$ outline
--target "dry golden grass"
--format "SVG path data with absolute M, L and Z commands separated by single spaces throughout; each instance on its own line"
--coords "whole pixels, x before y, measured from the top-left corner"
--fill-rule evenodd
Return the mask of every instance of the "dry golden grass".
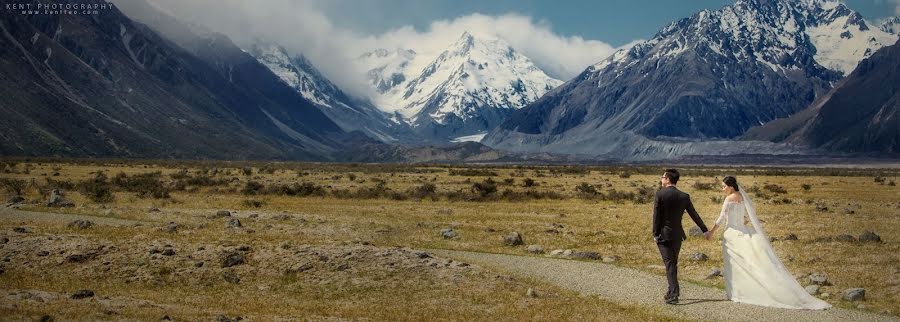
M 648 266 L 660 264 L 658 252 L 650 237 L 650 203 L 584 199 L 574 188 L 584 182 L 598 187 L 601 193 L 657 186 L 658 169 L 610 167 L 578 168 L 544 167 L 502 167 L 478 169 L 492 171 L 498 190 L 556 192 L 565 199 L 462 201 L 447 197 L 454 193 L 469 193 L 473 184 L 489 177 L 450 175 L 446 166 L 395 166 L 292 164 L 224 164 L 213 177 L 233 180 L 228 185 L 173 191 L 169 199 L 142 199 L 129 192 L 116 191 L 114 202 L 102 206 L 71 190 L 66 196 L 80 207 L 52 210 L 153 222 L 143 227 L 114 228 L 104 227 L 76 232 L 59 225 L 38 225 L 35 233 L 73 234 L 118 245 L 132 244 L 166 238 L 176 245 L 250 244 L 254 249 L 272 247 L 286 240 L 296 244 L 321 245 L 361 241 L 380 247 L 440 248 L 526 255 L 523 247 L 506 247 L 500 239 L 512 230 L 523 234 L 526 244 L 538 244 L 548 251 L 555 249 L 587 250 L 620 257 L 618 264 L 658 274 L 664 273 Z M 471 273 L 449 282 L 436 275 L 406 273 L 355 286 L 326 284 L 308 285 L 250 277 L 238 286 L 211 280 L 199 286 L 174 281 L 152 286 L 125 284 L 114 278 L 96 282 L 94 274 L 70 275 L 62 267 L 36 271 L 9 270 L 0 277 L 1 289 L 35 289 L 68 294 L 91 279 L 94 291 L 113 297 L 146 300 L 164 307 L 125 306 L 117 314 L 139 318 L 159 318 L 163 313 L 195 318 L 215 311 L 228 316 L 252 316 L 259 319 L 282 317 L 313 317 L 370 318 L 378 320 L 475 319 L 660 319 L 662 315 L 637 308 L 623 308 L 547 286 L 538 281 L 509 280 Z M 889 184 L 899 174 L 894 170 L 765 169 L 685 168 L 678 188 L 690 193 L 705 222 L 711 227 L 721 207 L 719 190 L 695 190 L 694 182 L 715 183 L 713 177 L 736 173 L 744 189 L 772 184 L 786 188 L 786 195 L 762 190 L 769 198 L 753 197 L 768 235 L 781 239 L 791 232 L 800 238 L 796 241 L 777 240 L 772 244 L 788 268 L 797 275 L 813 272 L 825 273 L 833 285 L 822 289 L 833 296 L 826 300 L 840 307 L 856 306 L 839 299 L 841 290 L 853 287 L 866 287 L 867 300 L 863 309 L 897 315 L 900 299 L 900 189 Z M 29 174 L 22 173 L 27 164 L 18 164 L 0 177 L 27 180 L 43 187 L 45 177 L 76 182 L 92 177 L 100 169 L 111 177 L 121 171 L 129 175 L 160 171 L 162 180 L 171 185 L 171 175 L 186 167 L 191 174 L 213 168 L 207 164 L 143 164 L 29 163 Z M 682 248 L 681 278 L 723 288 L 722 279 L 704 280 L 710 269 L 722 266 L 720 243 L 692 237 Z M 331 195 L 335 189 L 355 190 L 375 187 L 377 181 L 398 194 L 428 182 L 437 186 L 438 200 L 394 200 L 389 196 L 367 199 L 343 199 Z M 305 220 L 281 222 L 244 221 L 255 234 L 224 234 L 220 221 L 210 222 L 205 218 L 221 208 L 268 216 L 287 212 Z M 268 185 L 308 182 L 323 186 L 327 196 L 244 195 L 240 192 L 249 180 Z M 879 233 L 884 243 L 814 241 L 842 234 L 859 235 L 866 229 Z M 98 309 L 65 300 L 51 303 L 62 316 L 87 316 Z M 200 225 L 188 233 L 164 234 L 154 228 L 168 221 Z M 42 305 L 23 302 L 4 313 L 40 316 Z M 523 296 L 530 284 L 549 293 L 535 300 Z M 439 231 L 452 226 L 459 234 L 459 239 L 442 239 Z M 25 190 L 27 200 L 46 200 L 35 186 Z M 709 254 L 709 261 L 696 263 L 687 259 L 693 251 Z M 0 230 L 9 231 L 20 223 L 4 221 Z M 522 187 L 525 178 L 534 179 L 538 187 Z M 28 205 L 27 210 L 49 210 L 41 205 Z M 245 166 L 254 166 L 249 177 L 240 170 Z M 828 212 L 816 211 L 816 204 L 828 205 Z M 251 207 L 245 200 L 261 201 L 261 207 Z M 874 176 L 886 176 L 885 182 L 875 182 Z M 159 207 L 163 212 L 147 212 L 150 207 Z M 849 206 L 855 213 L 843 213 Z M 57 167 L 59 176 L 50 176 Z

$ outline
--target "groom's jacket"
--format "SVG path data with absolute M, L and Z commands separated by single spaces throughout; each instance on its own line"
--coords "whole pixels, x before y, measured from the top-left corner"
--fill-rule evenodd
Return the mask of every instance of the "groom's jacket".
M 680 191 L 673 186 L 670 187 L 664 187 L 657 191 L 654 203 L 653 218 L 653 235 L 658 242 L 676 240 L 683 240 L 686 238 L 682 224 L 683 215 L 686 210 L 691 218 L 704 233 L 708 230 L 694 207 L 688 194 Z

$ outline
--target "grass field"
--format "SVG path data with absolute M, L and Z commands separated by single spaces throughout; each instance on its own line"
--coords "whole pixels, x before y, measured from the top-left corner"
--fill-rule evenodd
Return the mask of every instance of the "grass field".
M 651 198 L 663 168 L 646 166 L 450 166 L 148 161 L 19 161 L 0 165 L 3 201 L 17 194 L 25 198 L 22 210 L 78 214 L 132 220 L 137 223 L 123 226 L 97 225 L 84 230 L 67 226 L 65 222 L 1 220 L 0 229 L 2 266 L 0 316 L 25 318 L 51 314 L 74 319 L 172 318 L 189 320 L 204 317 L 263 319 L 325 318 L 391 320 L 550 319 L 665 320 L 663 313 L 618 306 L 548 286 L 539 281 L 521 280 L 468 264 L 427 257 L 415 249 L 437 248 L 543 256 L 526 252 L 526 245 L 541 245 L 547 253 L 556 249 L 597 252 L 603 256 L 616 256 L 615 264 L 661 274 L 659 254 L 650 237 Z M 896 169 L 759 168 L 683 167 L 679 188 L 690 194 L 705 222 L 711 227 L 720 210 L 722 197 L 715 178 L 735 174 L 743 189 L 749 190 L 778 255 L 805 286 L 809 272 L 827 274 L 829 285 L 820 290 L 832 305 L 898 315 L 900 302 L 900 191 L 895 182 L 900 174 Z M 721 244 L 695 237 L 683 244 L 680 278 L 724 288 L 722 277 L 705 279 L 713 268 L 721 268 Z M 53 188 L 59 188 L 75 207 L 53 208 L 45 205 Z M 855 287 L 866 288 L 865 302 L 841 301 L 842 290 Z M 525 245 L 507 247 L 501 238 L 512 231 L 522 234 Z M 846 241 L 846 234 L 856 239 L 865 231 L 875 232 L 883 242 Z M 71 300 L 68 295 L 87 287 L 98 295 L 88 300 Z M 240 253 L 244 263 L 224 268 L 223 260 Z M 695 251 L 708 255 L 708 260 L 695 262 L 688 259 Z M 451 227 L 458 237 L 445 239 L 440 232 Z M 232 217 L 215 217 L 219 209 L 232 211 Z M 241 220 L 240 228 L 226 227 L 233 217 Z M 525 296 L 528 288 L 537 289 L 539 297 Z M 88 259 L 71 260 L 73 253 Z

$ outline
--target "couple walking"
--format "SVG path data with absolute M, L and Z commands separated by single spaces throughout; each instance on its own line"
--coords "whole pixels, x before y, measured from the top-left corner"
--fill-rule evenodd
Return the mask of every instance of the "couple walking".
M 694 207 L 688 194 L 677 189 L 676 185 L 681 175 L 676 169 L 667 169 L 660 178 L 662 187 L 656 194 L 654 202 L 652 232 L 665 266 L 668 283 L 668 290 L 664 298 L 667 304 L 677 304 L 680 292 L 677 276 L 678 258 L 682 243 L 686 238 L 682 225 L 683 213 L 687 212 L 691 218 L 703 232 L 708 241 L 720 226 L 724 226 L 722 245 L 726 291 L 727 298 L 732 301 L 764 306 L 797 309 L 824 309 L 832 307 L 827 303 L 810 295 L 794 278 L 777 257 L 761 225 L 752 202 L 744 191 L 740 189 L 736 178 L 732 176 L 725 177 L 720 184 L 723 192 L 726 196 L 719 216 L 711 230 L 707 229 Z M 747 226 L 744 222 L 749 222 L 752 226 Z

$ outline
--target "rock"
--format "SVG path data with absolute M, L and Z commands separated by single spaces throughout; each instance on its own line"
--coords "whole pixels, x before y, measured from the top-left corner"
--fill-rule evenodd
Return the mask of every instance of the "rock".
M 544 252 L 544 250 L 542 246 L 540 245 L 530 245 L 527 247 L 527 251 L 528 253 L 539 254 L 543 254 Z
M 281 221 L 286 221 L 294 218 L 293 217 L 293 216 L 289 214 L 280 214 L 275 216 L 274 215 L 273 219 Z
M 40 317 L 39 322 L 53 322 L 54 320 L 54 318 L 52 316 L 48 315 L 44 315 Z
M 488 227 L 483 230 L 485 232 L 491 233 L 494 232 L 496 232 L 496 230 L 490 227 Z
M 223 272 L 223 276 L 224 280 L 230 283 L 235 284 L 239 284 L 241 280 L 240 279 L 236 273 L 229 271 L 225 271 L 227 272 Z
M 561 249 L 557 249 L 552 251 L 551 251 L 549 255 L 555 257 L 562 256 L 562 255 L 564 252 L 565 251 Z
M 219 315 L 216 319 L 215 321 L 218 322 L 236 322 L 241 321 L 244 319 L 243 318 L 239 316 L 234 318 L 228 317 L 224 315 Z
M 220 210 L 216 212 L 215 217 L 216 218 L 232 217 L 230 211 L 226 210 Z
M 810 283 L 813 284 L 822 286 L 826 286 L 831 285 L 827 278 L 827 275 L 822 273 L 811 273 L 808 278 Z
M 820 212 L 827 212 L 829 209 L 825 204 L 821 204 L 821 203 L 816 205 L 816 210 Z
M 174 256 L 176 253 L 174 249 L 170 248 L 164 248 L 166 249 L 162 250 L 161 255 L 166 256 Z
M 692 254 L 689 259 L 692 261 L 697 262 L 707 261 L 708 260 L 708 256 L 705 254 L 700 252 L 696 252 Z
M 74 207 L 74 203 L 64 198 L 62 194 L 59 189 L 53 189 L 48 200 L 46 204 L 47 207 Z
M 783 239 L 789 241 L 798 240 L 798 238 L 795 234 L 791 233 L 790 233 Z
M 418 251 L 413 254 L 416 255 L 416 257 L 422 259 L 431 258 L 432 256 L 426 252 Z
M 165 226 L 160 229 L 164 232 L 171 233 L 176 233 L 178 230 L 180 226 L 172 221 Z
M 619 256 L 611 255 L 613 256 L 604 256 L 602 257 L 602 261 L 605 263 L 612 263 L 616 262 L 620 259 Z
M 535 298 L 538 297 L 538 296 L 536 292 L 533 288 L 528 288 L 527 293 L 526 291 L 526 296 L 531 298 Z
M 865 300 L 865 288 L 851 288 L 843 291 L 842 295 L 842 299 L 846 301 L 856 301 Z
M 458 234 L 451 228 L 446 228 L 441 230 L 441 236 L 445 239 L 450 239 L 458 237 Z
M 568 249 L 562 252 L 561 256 L 565 257 L 569 257 L 572 256 L 573 252 L 572 250 Z
M 716 268 L 715 268 L 710 271 L 711 272 L 707 275 L 706 279 L 711 279 L 722 276 L 722 273 L 720 269 Z
M 578 252 L 573 252 L 571 255 L 572 258 L 579 259 L 599 260 L 600 256 L 598 252 L 586 251 L 580 251 Z
M 503 240 L 505 245 L 510 246 L 516 246 L 523 245 L 524 243 L 522 236 L 517 232 L 513 232 L 508 235 L 504 236 Z
M 224 257 L 222 261 L 222 268 L 226 268 L 235 266 L 240 265 L 245 263 L 245 259 L 243 254 L 239 252 L 231 252 Z
M 855 242 L 856 240 L 856 238 L 850 235 L 846 234 L 837 235 L 835 239 L 842 242 Z
M 845 208 L 844 210 L 844 214 L 855 214 L 855 210 L 849 208 Z
M 259 214 L 255 213 L 251 214 L 247 217 L 249 218 L 253 218 L 254 219 L 259 217 Z
M 36 256 L 43 257 L 49 256 L 49 252 L 47 251 L 39 251 Z
M 238 228 L 242 227 L 242 225 L 239 219 L 237 218 L 230 218 L 226 224 L 226 228 Z
M 823 293 L 819 295 L 820 297 L 821 298 L 825 299 L 830 298 L 831 294 L 829 293 Z
M 95 293 L 91 290 L 83 289 L 77 291 L 71 295 L 71 299 L 82 299 L 92 297 L 94 297 Z
M 93 226 L 94 224 L 92 221 L 79 219 L 71 222 L 66 225 L 70 228 L 87 229 Z
M 808 285 L 810 286 L 806 286 L 805 289 L 809 294 L 814 296 L 818 294 L 820 290 L 820 286 L 818 285 Z
M 24 227 L 17 227 L 13 229 L 14 232 L 19 233 L 30 233 L 30 230 Z
M 697 226 L 694 226 L 689 229 L 689 235 L 692 237 L 703 236 L 703 232 L 701 228 Z
M 25 200 L 22 196 L 16 195 L 7 200 L 6 206 L 8 207 L 21 203 L 23 203 Z
M 862 242 L 874 242 L 879 243 L 882 241 L 879 235 L 875 234 L 874 232 L 866 230 L 859 237 L 859 241 Z
M 160 212 L 160 209 L 157 207 L 153 206 L 148 209 L 148 212 L 152 213 L 156 213 Z

